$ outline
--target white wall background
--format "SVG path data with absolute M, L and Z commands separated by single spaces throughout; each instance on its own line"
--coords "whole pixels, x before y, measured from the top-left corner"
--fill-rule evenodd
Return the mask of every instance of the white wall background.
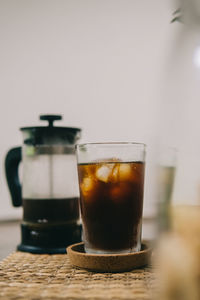
M 173 29 L 170 24 L 172 9 L 168 1 L 151 0 L 0 0 L 0 152 L 0 218 L 21 216 L 21 208 L 12 208 L 4 173 L 4 161 L 6 152 L 12 147 L 21 144 L 22 140 L 19 128 L 23 126 L 39 125 L 38 116 L 46 113 L 62 114 L 65 118 L 59 125 L 81 127 L 83 130 L 82 141 L 140 141 L 150 143 L 154 136 L 155 114 L 158 99 L 156 98 L 160 72 L 163 66 L 163 60 L 169 48 L 169 37 Z M 150 211 L 151 203 L 146 203 L 145 210 L 146 215 Z

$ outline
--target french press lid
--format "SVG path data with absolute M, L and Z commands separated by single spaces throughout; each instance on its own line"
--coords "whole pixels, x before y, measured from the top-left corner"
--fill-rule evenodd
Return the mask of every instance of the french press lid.
M 40 120 L 48 121 L 48 126 L 44 126 L 24 127 L 19 129 L 23 132 L 24 139 L 24 143 L 28 145 L 56 145 L 75 144 L 80 137 L 81 128 L 67 127 L 62 127 L 54 126 L 54 121 L 61 120 L 62 120 L 62 116 L 60 115 L 40 115 Z

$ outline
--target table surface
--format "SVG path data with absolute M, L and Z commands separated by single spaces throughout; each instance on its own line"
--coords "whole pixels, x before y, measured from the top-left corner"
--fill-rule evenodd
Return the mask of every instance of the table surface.
M 150 267 L 134 270 L 129 272 L 117 273 L 101 273 L 91 272 L 83 269 L 79 269 L 71 265 L 67 254 L 57 255 L 37 255 L 19 252 L 15 252 L 0 262 L 0 299 L 15 300 L 37 300 L 42 299 L 53 300 L 62 299 L 117 299 L 130 299 L 145 300 L 152 299 L 152 294 L 155 284 L 155 276 Z
M 0 227 L 0 260 L 4 258 L 0 263 L 0 299 L 25 300 L 48 299 L 46 300 L 56 299 L 135 299 L 140 300 L 151 299 L 154 282 L 154 276 L 150 267 L 134 270 L 130 272 L 118 273 L 94 273 L 71 266 L 67 255 L 35 255 L 27 253 L 15 252 L 16 246 L 20 241 L 20 221 L 13 221 L 11 222 L 1 222 Z M 154 225 L 148 221 L 143 221 L 143 238 L 150 239 L 154 237 L 155 231 Z

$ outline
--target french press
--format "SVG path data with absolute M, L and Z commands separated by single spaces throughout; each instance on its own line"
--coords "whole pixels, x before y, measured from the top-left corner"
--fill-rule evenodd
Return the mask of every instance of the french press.
M 80 128 L 62 127 L 53 126 L 54 121 L 63 119 L 60 115 L 42 115 L 39 119 L 48 121 L 48 126 L 30 127 L 25 127 L 20 129 L 23 135 L 23 147 L 13 148 L 7 153 L 5 163 L 6 177 L 12 200 L 13 206 L 23 206 L 23 219 L 21 223 L 21 244 L 17 246 L 17 250 L 34 253 L 66 253 L 66 246 L 81 240 L 81 232 L 79 220 L 78 189 L 78 182 L 76 166 L 75 149 L 75 143 L 80 137 Z M 22 161 L 22 185 L 20 184 L 18 170 L 21 159 Z

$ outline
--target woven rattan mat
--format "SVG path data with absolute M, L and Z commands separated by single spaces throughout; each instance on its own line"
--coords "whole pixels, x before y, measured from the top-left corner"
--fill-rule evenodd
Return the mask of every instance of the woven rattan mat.
M 70 265 L 67 255 L 36 255 L 27 253 L 17 252 L 9 256 L 0 263 L 0 299 L 10 299 L 35 300 L 44 299 L 48 300 L 67 299 L 134 299 L 142 300 L 151 299 L 151 293 L 154 282 L 154 276 L 150 267 L 134 270 L 130 272 L 118 273 L 96 273 L 76 268 Z

